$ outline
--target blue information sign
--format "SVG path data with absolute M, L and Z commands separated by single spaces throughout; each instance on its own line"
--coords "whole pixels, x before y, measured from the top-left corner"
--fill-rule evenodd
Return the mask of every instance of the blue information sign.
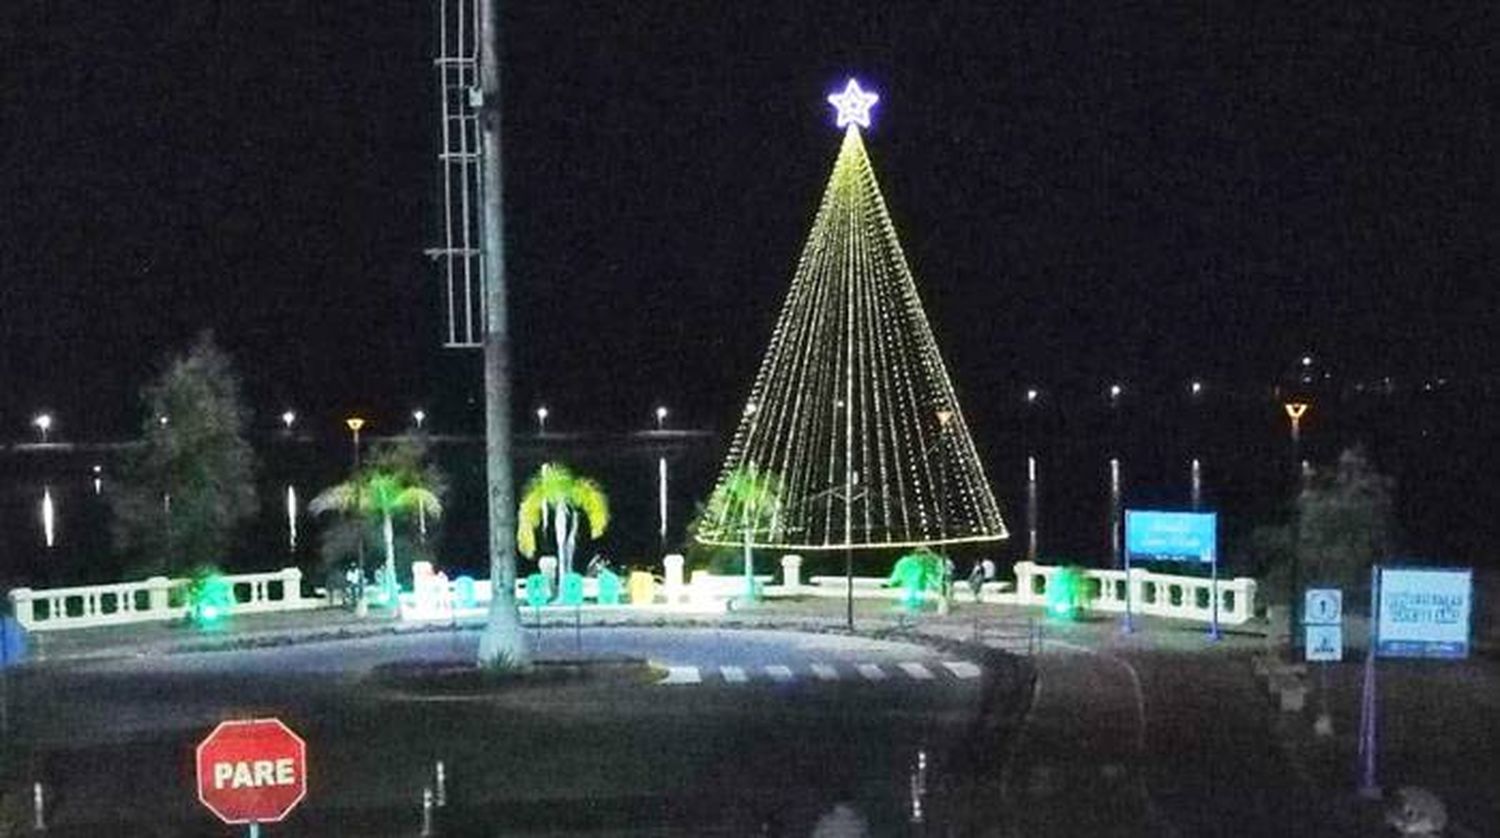
M 1378 626 L 1378 652 L 1383 657 L 1466 658 L 1469 651 L 1472 596 L 1472 571 L 1467 569 L 1403 568 L 1381 568 L 1379 577 Z
M 1216 542 L 1216 514 L 1128 510 L 1125 514 L 1125 547 L 1131 561 L 1187 561 L 1207 563 L 1214 561 Z

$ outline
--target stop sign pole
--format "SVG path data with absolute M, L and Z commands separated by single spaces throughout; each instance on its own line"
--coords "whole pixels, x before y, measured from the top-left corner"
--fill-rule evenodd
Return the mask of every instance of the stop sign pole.
M 222 721 L 196 748 L 197 789 L 200 801 L 226 824 L 248 824 L 248 836 L 259 838 L 259 824 L 281 822 L 306 796 L 306 743 L 277 718 Z

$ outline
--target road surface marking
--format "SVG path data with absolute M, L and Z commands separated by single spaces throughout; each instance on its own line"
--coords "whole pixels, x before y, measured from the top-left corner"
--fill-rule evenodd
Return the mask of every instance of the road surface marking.
M 702 682 L 698 666 L 669 666 L 667 670 L 667 677 L 658 683 L 671 685 L 676 684 L 697 684 Z
M 898 665 L 907 675 L 916 680 L 932 680 L 934 677 L 933 673 L 920 663 L 916 662 L 903 662 Z
M 970 662 L 964 661 L 944 661 L 943 666 L 949 670 L 955 677 L 963 679 L 970 679 L 978 677 L 981 673 L 980 667 Z
M 856 665 L 857 672 L 866 679 L 872 681 L 880 681 L 886 679 L 886 675 L 877 665 L 868 663 Z
M 724 681 L 731 683 L 744 683 L 749 680 L 743 668 L 734 666 L 720 666 L 719 668 Z
M 783 665 L 768 665 L 763 668 L 767 675 L 779 682 L 790 682 L 793 678 L 793 673 L 791 669 Z
M 831 681 L 838 680 L 840 676 L 836 668 L 830 665 L 818 663 L 810 664 L 810 669 L 817 678 L 824 681 Z

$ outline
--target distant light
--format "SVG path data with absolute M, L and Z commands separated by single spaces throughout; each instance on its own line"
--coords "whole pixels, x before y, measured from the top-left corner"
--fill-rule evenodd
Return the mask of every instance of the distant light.
M 1118 384 L 1112 384 L 1109 389 L 1109 394 L 1112 399 L 1118 398 L 1122 394 L 1123 390 L 1122 386 Z
M 1201 394 L 1203 387 L 1201 382 L 1196 380 L 1191 383 L 1190 388 L 1192 394 L 1196 396 Z
M 419 408 L 413 411 L 412 417 L 419 431 L 422 427 L 424 422 L 427 417 L 425 411 Z
M 1034 388 L 1031 388 L 1026 391 L 1025 398 L 1028 403 L 1033 403 L 1038 399 L 1039 394 L 1038 390 Z
M 536 409 L 536 414 L 537 418 L 541 420 L 545 420 L 549 415 L 549 410 L 545 407 L 540 407 Z
M 1301 365 L 1304 367 L 1310 367 L 1313 363 L 1313 359 L 1311 355 L 1304 355 L 1301 359 Z
M 658 431 L 662 429 L 664 421 L 668 415 L 668 409 L 664 406 L 657 406 L 654 412 L 657 427 Z
M 863 91 L 855 79 L 850 78 L 843 92 L 829 95 L 826 100 L 837 109 L 837 128 L 852 125 L 868 128 L 870 124 L 870 110 L 881 98 L 875 93 Z
M 44 493 L 41 508 L 43 528 L 46 547 L 51 548 L 55 546 L 55 507 L 50 491 L 50 487 L 44 487 Z
M 33 424 L 44 434 L 51 430 L 53 419 L 51 415 L 47 413 L 43 413 L 36 416 L 33 420 Z
M 162 415 L 158 417 L 158 422 L 160 426 L 164 427 L 169 424 L 169 420 L 167 416 Z
M 296 414 L 292 410 L 288 409 L 281 414 L 281 419 L 285 427 L 290 430 L 295 422 L 296 418 Z
M 365 420 L 357 415 L 346 418 L 345 422 L 350 431 L 357 434 L 365 424 Z

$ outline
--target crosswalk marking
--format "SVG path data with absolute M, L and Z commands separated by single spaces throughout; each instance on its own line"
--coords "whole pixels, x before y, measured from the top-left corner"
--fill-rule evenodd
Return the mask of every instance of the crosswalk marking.
M 967 661 L 944 661 L 943 666 L 949 670 L 956 677 L 963 679 L 971 679 L 977 677 L 981 674 L 981 669 L 976 665 Z
M 944 670 L 955 679 L 968 680 L 980 677 L 983 671 L 980 666 L 968 661 L 956 660 L 941 661 L 929 660 L 901 662 L 838 664 L 811 662 L 805 664 L 806 670 L 813 678 L 826 683 L 839 681 L 849 674 L 849 667 L 865 682 L 886 682 L 899 670 L 911 681 L 933 683 L 942 680 L 939 676 Z M 767 664 L 755 667 L 725 665 L 704 667 L 687 665 L 663 666 L 667 674 L 657 682 L 666 685 L 695 685 L 704 683 L 705 672 L 710 673 L 717 669 L 723 683 L 738 685 L 768 680 L 780 684 L 794 683 L 799 676 L 793 667 L 781 664 Z
M 720 666 L 719 668 L 724 681 L 731 683 L 744 683 L 748 681 L 748 676 L 743 668 L 735 666 Z
M 920 663 L 914 662 L 902 662 L 898 666 L 912 678 L 918 680 L 932 680 L 934 677 L 933 673 Z
M 697 666 L 669 666 L 667 670 L 667 676 L 658 683 L 665 684 L 696 684 L 701 683 L 701 676 Z

